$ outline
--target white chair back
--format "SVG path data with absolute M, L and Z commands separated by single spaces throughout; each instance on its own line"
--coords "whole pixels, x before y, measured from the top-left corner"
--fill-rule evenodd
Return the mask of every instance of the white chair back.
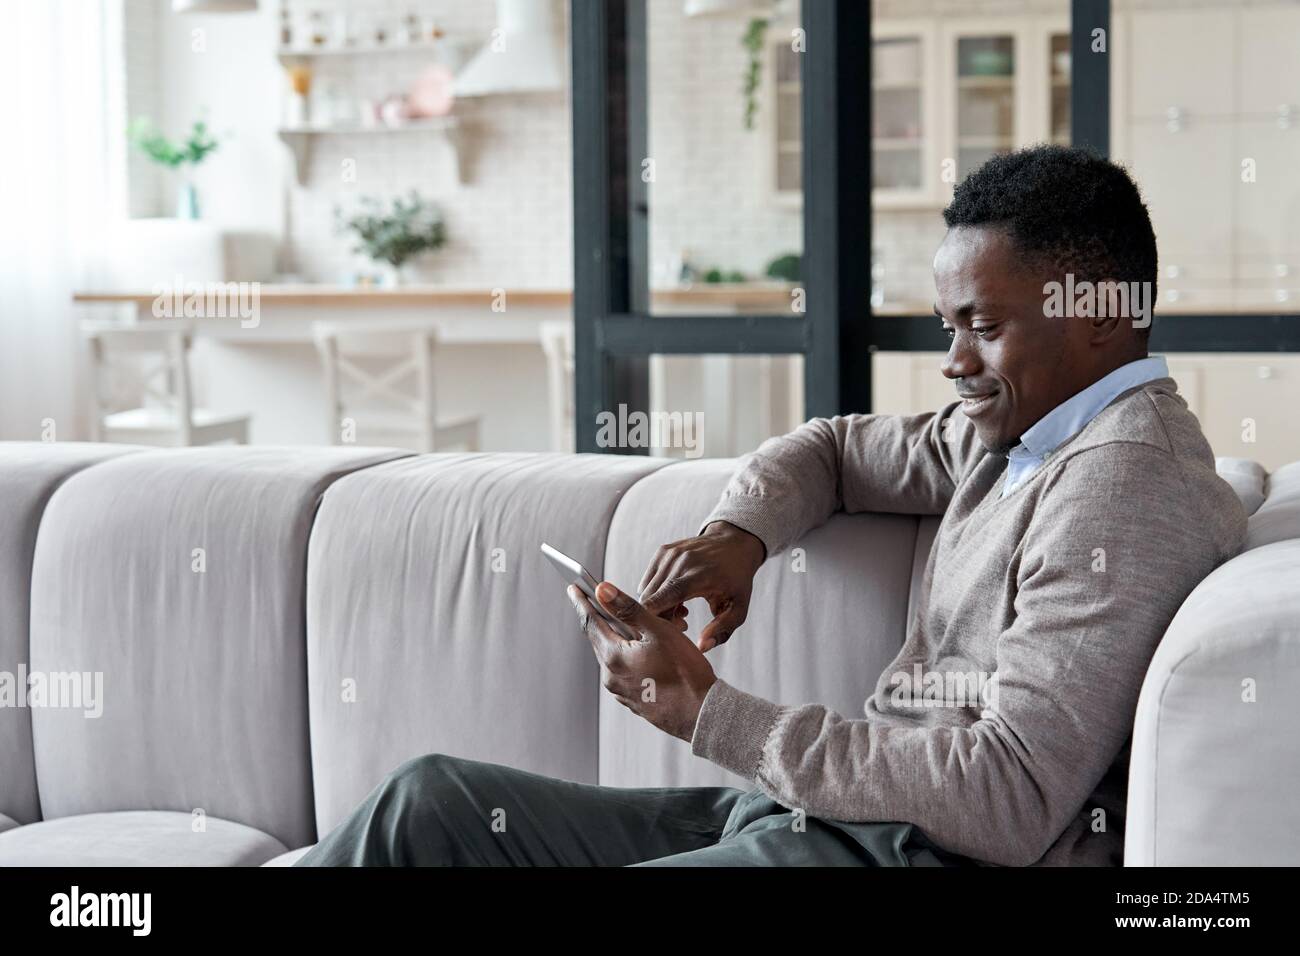
M 541 323 L 540 332 L 541 343 L 546 360 L 552 450 L 560 452 L 573 452 L 575 447 L 574 396 L 574 348 L 573 325 L 572 320 L 551 320 Z
M 185 320 L 158 320 L 142 325 L 92 321 L 83 322 L 80 328 L 90 347 L 93 382 L 92 439 L 99 442 L 105 439 L 105 417 L 114 411 L 114 395 L 128 388 L 148 403 L 151 399 L 174 415 L 181 446 L 192 444 L 193 418 L 193 393 L 188 357 L 193 335 L 193 324 Z
M 420 451 L 435 451 L 439 442 L 434 363 L 438 340 L 436 325 L 422 321 L 393 321 L 313 322 L 313 336 L 323 361 L 332 444 L 342 444 L 345 418 L 359 418 L 361 404 L 369 399 L 397 412 L 399 429 L 418 433 Z

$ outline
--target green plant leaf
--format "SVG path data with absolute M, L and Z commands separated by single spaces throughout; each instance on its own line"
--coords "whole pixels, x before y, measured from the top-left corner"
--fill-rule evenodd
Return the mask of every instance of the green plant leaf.
M 353 251 L 398 267 L 421 253 L 437 250 L 446 243 L 446 226 L 441 210 L 434 204 L 425 200 L 413 190 L 408 197 L 395 197 L 387 207 L 375 197 L 363 197 L 358 203 L 358 211 L 347 217 L 336 207 L 335 214 L 338 231 L 353 233 L 356 239 Z

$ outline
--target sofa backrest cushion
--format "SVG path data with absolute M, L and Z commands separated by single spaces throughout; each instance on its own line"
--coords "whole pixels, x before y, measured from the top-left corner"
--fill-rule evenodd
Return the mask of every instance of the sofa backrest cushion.
M 1220 456 L 1215 459 L 1216 473 L 1233 488 L 1242 504 L 1247 516 L 1253 515 L 1265 500 L 1269 473 L 1259 463 L 1252 460 Z
M 716 673 L 736 686 L 782 704 L 821 703 L 848 717 L 860 716 L 882 670 L 903 645 L 914 569 L 918 560 L 918 520 L 914 515 L 837 515 L 799 541 L 791 550 L 769 559 L 757 575 L 748 619 L 726 644 L 708 653 Z M 607 575 L 617 585 L 633 592 L 658 546 L 696 533 L 736 468 L 737 461 L 705 459 L 675 463 L 641 480 L 624 496 L 612 521 L 606 552 Z M 692 755 L 689 744 L 662 733 L 602 692 L 600 702 L 600 783 L 612 786 L 749 786 L 753 784 Z M 694 640 L 711 616 L 704 600 L 690 601 L 689 634 Z M 920 567 L 934 532 L 931 526 L 921 543 Z
M 325 494 L 311 538 L 308 585 L 308 641 L 312 758 L 318 827 L 324 835 L 396 766 L 410 758 L 434 751 L 499 763 L 570 780 L 596 783 L 598 667 L 565 593 L 565 583 L 538 550 L 544 541 L 577 559 L 598 577 L 603 573 L 607 529 L 619 499 L 665 463 L 658 458 L 585 455 L 486 454 L 421 456 L 358 472 L 334 484 Z
M 129 809 L 198 811 L 262 830 L 291 848 L 314 840 L 307 717 L 304 607 L 308 537 L 320 495 L 338 476 L 405 454 L 375 449 L 215 447 L 130 454 L 71 476 L 51 497 L 41 525 L 32 572 L 31 667 L 46 674 L 102 675 L 101 715 L 88 718 L 85 708 L 39 708 L 32 711 L 36 769 L 44 817 Z
M 1300 462 L 1294 462 L 1277 469 L 1268 476 L 1265 499 L 1250 517 L 1248 523 L 1246 548 L 1250 549 L 1282 541 L 1300 538 Z
M 29 669 L 29 624 L 32 563 L 42 514 L 53 492 L 70 476 L 92 465 L 133 452 L 133 447 L 119 445 L 43 442 L 4 442 L 0 444 L 0 823 L 6 816 L 19 823 L 33 823 L 40 817 L 32 738 L 30 709 L 26 706 L 27 676 Z

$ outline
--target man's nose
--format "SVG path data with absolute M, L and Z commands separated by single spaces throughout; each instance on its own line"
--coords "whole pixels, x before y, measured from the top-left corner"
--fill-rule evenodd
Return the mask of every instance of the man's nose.
M 944 376 L 950 379 L 957 379 L 971 377 L 978 373 L 980 369 L 980 365 L 977 354 L 968 344 L 969 337 L 958 331 L 954 335 L 949 349 L 941 365 L 941 371 Z

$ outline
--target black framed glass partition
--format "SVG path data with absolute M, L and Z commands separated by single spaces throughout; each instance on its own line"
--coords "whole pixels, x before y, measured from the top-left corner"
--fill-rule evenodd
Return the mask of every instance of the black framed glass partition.
M 1300 36 L 1295 4 L 1131 4 L 1117 0 L 1071 0 L 1000 7 L 997 14 L 924 0 L 806 0 L 796 5 L 744 0 L 669 0 L 649 11 L 645 0 L 574 0 L 572 7 L 575 206 L 575 403 L 579 451 L 643 451 L 598 443 L 598 415 L 620 408 L 650 409 L 657 383 L 688 356 L 800 356 L 801 417 L 888 408 L 878 398 L 893 379 L 872 356 L 942 352 L 948 345 L 930 311 L 929 261 L 943 231 L 940 212 L 959 177 L 994 152 L 1043 141 L 1083 144 L 1128 164 L 1149 199 L 1161 249 L 1161 296 L 1150 347 L 1157 353 L 1252 353 L 1300 352 L 1300 320 L 1294 315 L 1300 272 L 1289 223 L 1300 222 L 1300 191 L 1277 172 L 1300 159 L 1300 103 L 1288 103 L 1287 43 Z M 753 190 L 755 208 L 741 210 L 729 184 L 695 200 L 714 219 L 771 223 L 781 242 L 748 259 L 718 238 L 720 229 L 688 226 L 663 197 L 691 195 L 675 178 L 696 176 L 690 161 L 719 162 L 714 125 L 741 122 L 754 109 L 761 132 L 745 160 L 761 171 L 771 195 Z M 747 41 L 760 53 L 759 95 L 745 101 L 742 71 L 714 102 L 657 89 L 673 77 L 655 42 L 684 47 L 683 69 L 713 76 L 698 62 Z M 681 125 L 700 144 L 696 154 L 662 144 L 659 125 L 694 111 Z M 724 281 L 732 271 L 754 275 L 772 286 L 747 298 Z M 766 267 L 788 248 L 798 271 L 768 275 Z M 732 18 L 702 29 L 689 15 L 706 9 Z M 1291 370 L 1259 363 L 1250 375 L 1287 379 Z M 763 204 L 775 197 L 788 216 L 778 220 Z M 726 298 L 726 308 L 712 308 L 701 290 Z M 683 255 L 716 240 L 718 252 Z M 696 291 L 681 294 L 680 276 L 689 276 Z M 1249 56 L 1243 42 L 1272 53 Z M 789 392 L 789 373 L 775 388 Z
M 785 112 L 777 121 L 785 158 L 775 160 L 775 189 L 788 192 L 797 166 L 801 183 L 802 244 L 798 266 L 774 309 L 772 295 L 741 298 L 726 311 L 684 308 L 668 296 L 652 310 L 651 291 L 654 268 L 650 245 L 650 187 L 663 170 L 646 177 L 649 152 L 648 23 L 646 0 L 578 1 L 572 7 L 575 206 L 575 407 L 578 449 L 638 452 L 645 448 L 609 448 L 598 443 L 599 415 L 622 406 L 642 410 L 649 404 L 651 355 L 802 355 L 803 413 L 823 416 L 870 400 L 869 372 L 860 360 L 869 299 L 870 179 L 857 161 L 869 147 L 868 61 L 861 49 L 871 34 L 868 5 L 830 0 L 800 3 L 797 16 L 778 26 L 791 53 L 774 61 L 777 82 L 786 84 L 783 99 L 768 107 Z M 791 94 L 799 101 L 798 137 L 790 129 Z

